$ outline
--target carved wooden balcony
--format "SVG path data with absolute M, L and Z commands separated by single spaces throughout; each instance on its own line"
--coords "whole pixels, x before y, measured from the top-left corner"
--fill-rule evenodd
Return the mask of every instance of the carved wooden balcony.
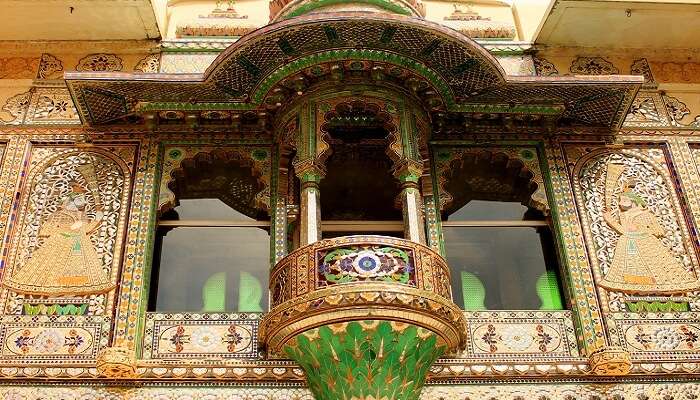
M 260 325 L 260 340 L 272 356 L 286 355 L 298 362 L 306 372 L 309 385 L 317 399 L 335 399 L 350 390 L 355 394 L 349 398 L 380 398 L 409 400 L 419 393 L 428 369 L 435 359 L 443 354 L 463 347 L 466 339 L 465 316 L 452 301 L 449 270 L 444 258 L 428 247 L 407 240 L 378 236 L 350 236 L 320 241 L 296 250 L 280 261 L 273 269 L 270 280 L 271 309 Z M 381 376 L 393 384 L 376 383 L 372 377 Z M 361 377 L 355 376 L 358 369 L 364 371 Z M 408 370 L 402 365 L 412 365 Z M 403 382 L 393 388 L 395 382 Z

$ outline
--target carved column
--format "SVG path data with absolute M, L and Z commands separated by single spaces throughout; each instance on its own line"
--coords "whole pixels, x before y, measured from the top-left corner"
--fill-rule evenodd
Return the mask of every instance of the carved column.
M 295 165 L 295 171 L 301 182 L 300 199 L 300 245 L 302 246 L 316 242 L 321 239 L 321 222 L 320 199 L 319 183 L 324 174 L 321 168 L 310 162 L 303 162 Z
M 405 238 L 417 243 L 425 244 L 425 224 L 423 214 L 423 209 L 422 198 L 418 184 L 422 171 L 422 163 L 410 160 L 406 160 L 399 164 L 395 171 L 395 175 L 401 183 L 401 190 L 400 194 L 404 223 L 404 230 Z

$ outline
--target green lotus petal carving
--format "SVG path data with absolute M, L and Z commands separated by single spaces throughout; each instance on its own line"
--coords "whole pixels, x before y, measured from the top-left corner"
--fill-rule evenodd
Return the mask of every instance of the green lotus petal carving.
M 381 321 L 360 321 L 320 327 L 296 336 L 284 349 L 287 355 L 301 365 L 306 373 L 309 387 L 317 400 L 358 400 L 362 399 L 391 400 L 418 400 L 429 368 L 446 350 L 444 346 L 438 346 L 436 336 L 430 331 L 411 325 Z

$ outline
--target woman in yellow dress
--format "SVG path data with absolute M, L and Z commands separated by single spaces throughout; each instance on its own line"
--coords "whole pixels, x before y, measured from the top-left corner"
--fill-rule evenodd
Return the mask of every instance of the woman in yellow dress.
M 602 287 L 612 290 L 642 294 L 669 294 L 686 292 L 700 287 L 699 283 L 693 274 L 685 268 L 682 264 L 661 241 L 665 234 L 663 227 L 659 224 L 654 214 L 647 209 L 645 201 L 637 194 L 627 188 L 619 197 L 618 207 L 620 211 L 618 220 L 609 210 L 604 211 L 603 218 L 610 227 L 620 234 L 609 269 L 600 283 Z
M 96 294 L 108 291 L 114 287 L 107 273 L 103 270 L 101 260 L 89 236 L 100 227 L 103 213 L 98 203 L 95 219 L 89 220 L 85 209 L 87 202 L 84 188 L 77 184 L 72 184 L 72 191 L 64 201 L 60 209 L 50 216 L 40 229 L 39 236 L 45 240 L 29 257 L 21 268 L 4 282 L 5 286 L 16 292 L 28 294 L 54 297 Z

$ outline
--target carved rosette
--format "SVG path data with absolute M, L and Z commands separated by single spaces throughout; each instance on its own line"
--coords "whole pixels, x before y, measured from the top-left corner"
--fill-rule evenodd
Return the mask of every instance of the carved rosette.
M 131 378 L 135 376 L 136 372 L 136 367 L 135 356 L 132 350 L 125 347 L 107 347 L 98 354 L 96 362 L 96 368 L 100 376 L 108 378 Z
M 320 241 L 298 249 L 280 261 L 271 272 L 270 287 L 273 307 L 260 324 L 260 341 L 272 356 L 285 355 L 295 360 L 305 369 L 310 388 L 318 400 L 342 398 L 343 388 L 353 387 L 356 399 L 378 398 L 410 400 L 417 397 L 428 369 L 441 354 L 464 348 L 466 341 L 466 322 L 463 313 L 452 301 L 449 269 L 444 259 L 429 247 L 406 240 L 377 236 L 350 236 Z M 398 391 L 383 390 L 399 381 Z
M 590 354 L 589 361 L 592 373 L 598 375 L 617 376 L 626 375 L 630 372 L 632 365 L 629 352 L 621 347 L 612 346 L 601 348 Z

